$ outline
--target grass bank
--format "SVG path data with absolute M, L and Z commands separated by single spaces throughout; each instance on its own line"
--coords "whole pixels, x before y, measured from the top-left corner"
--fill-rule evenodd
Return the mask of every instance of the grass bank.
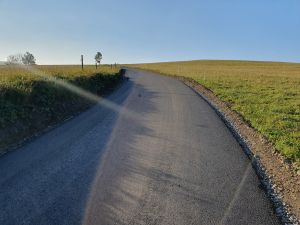
M 8 146 L 21 140 L 49 126 L 65 119 L 71 115 L 81 111 L 91 106 L 94 103 L 62 87 L 39 76 L 34 75 L 31 71 L 14 66 L 0 66 L 0 153 L 5 150 Z M 116 86 L 120 80 L 119 69 L 106 66 L 102 66 L 96 70 L 94 66 L 85 66 L 83 72 L 80 66 L 33 66 L 34 70 L 40 71 L 48 76 L 61 79 L 97 95 L 102 95 L 108 92 Z
M 163 74 L 190 77 L 214 92 L 219 98 L 227 103 L 231 109 L 236 111 L 241 114 L 248 123 L 272 142 L 275 148 L 282 154 L 288 158 L 296 161 L 300 161 L 300 64 L 294 63 L 266 62 L 234 61 L 219 61 L 201 60 L 199 61 L 173 62 L 163 63 L 144 64 L 126 65 L 126 66 L 154 71 Z

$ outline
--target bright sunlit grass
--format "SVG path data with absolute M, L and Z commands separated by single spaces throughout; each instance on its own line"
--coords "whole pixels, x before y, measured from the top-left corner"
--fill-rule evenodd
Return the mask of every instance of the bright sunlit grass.
M 291 159 L 300 160 L 300 64 L 292 63 L 262 62 L 234 61 L 197 61 L 177 62 L 146 64 L 128 65 L 130 66 L 154 71 L 168 75 L 177 75 L 191 77 L 201 84 L 210 89 L 225 102 L 229 103 L 232 109 L 238 112 L 256 129 L 268 138 L 281 153 Z
M 71 81 L 79 77 L 89 77 L 94 75 L 98 73 L 105 74 L 110 74 L 117 73 L 119 69 L 114 67 L 106 66 L 102 66 L 96 70 L 95 66 L 85 66 L 83 71 L 80 66 L 66 65 L 51 65 L 49 66 L 33 66 L 37 69 L 45 73 L 45 74 L 53 76 L 58 78 L 62 78 Z M 13 66 L 0 66 L 0 87 L 7 86 L 14 86 L 14 87 L 22 90 L 24 88 L 22 84 L 24 84 L 27 82 L 31 82 L 42 79 L 36 76 L 29 70 L 25 70 L 21 67 Z

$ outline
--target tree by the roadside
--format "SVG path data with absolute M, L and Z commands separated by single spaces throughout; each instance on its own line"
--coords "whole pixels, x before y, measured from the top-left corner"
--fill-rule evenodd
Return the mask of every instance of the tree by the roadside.
M 95 54 L 96 68 L 97 68 L 98 63 L 100 65 L 102 58 L 102 54 L 99 52 L 97 52 L 96 56 Z
M 22 60 L 23 64 L 28 65 L 34 65 L 36 64 L 36 60 L 34 56 L 34 55 L 29 52 L 27 52 L 23 55 Z
M 15 54 L 13 55 L 9 55 L 7 58 L 7 64 L 20 64 L 24 63 L 22 61 L 23 55 L 21 54 Z

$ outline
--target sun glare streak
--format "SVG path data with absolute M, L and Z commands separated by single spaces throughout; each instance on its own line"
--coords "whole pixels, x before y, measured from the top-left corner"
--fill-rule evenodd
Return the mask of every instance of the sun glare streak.
M 250 172 L 252 168 L 252 164 L 250 161 L 238 186 L 231 201 L 226 209 L 220 222 L 219 225 L 224 225 L 230 215 L 231 212 L 238 199 L 243 187 Z
M 122 107 L 106 99 L 96 95 L 88 91 L 62 79 L 49 75 L 42 71 L 32 66 L 18 64 L 18 67 L 31 72 L 33 75 L 38 76 L 46 80 L 47 81 L 52 82 L 76 94 L 86 99 L 94 102 L 99 105 L 106 107 L 112 110 L 124 115 L 128 117 L 139 117 L 136 113 L 129 110 L 124 107 Z

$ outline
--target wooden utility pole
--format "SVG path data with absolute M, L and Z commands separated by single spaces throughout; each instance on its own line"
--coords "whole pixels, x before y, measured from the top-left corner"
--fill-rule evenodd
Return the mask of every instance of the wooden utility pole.
M 81 55 L 81 65 L 83 71 L 83 55 Z

